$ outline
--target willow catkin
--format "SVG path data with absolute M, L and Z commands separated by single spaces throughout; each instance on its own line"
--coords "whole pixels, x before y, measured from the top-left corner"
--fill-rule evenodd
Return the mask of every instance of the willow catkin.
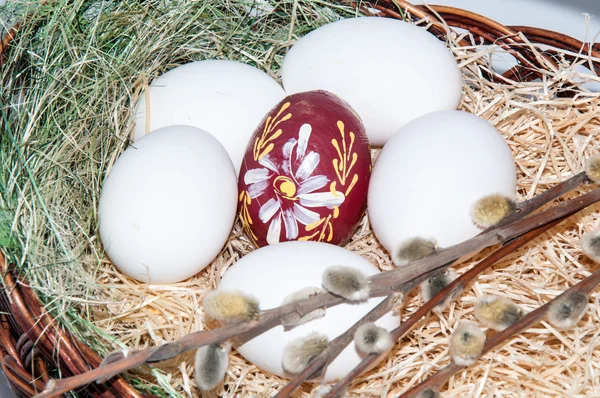
M 497 225 L 509 215 L 516 210 L 516 202 L 512 199 L 504 195 L 498 194 L 491 194 L 481 198 L 474 203 L 471 208 L 471 219 L 476 226 L 482 229 L 486 229 Z
M 386 352 L 392 348 L 394 342 L 388 330 L 378 326 L 374 323 L 365 323 L 357 329 L 354 335 L 354 339 L 357 349 L 362 352 L 369 354 L 381 354 Z
M 232 323 L 244 321 L 248 321 L 257 317 L 260 311 L 258 300 L 241 292 L 224 292 L 217 290 L 208 293 L 203 300 L 203 306 L 204 310 L 208 315 L 217 320 L 228 323 Z
M 322 277 L 322 285 L 327 291 L 351 301 L 362 301 L 368 299 L 369 295 L 369 282 L 366 276 L 360 271 L 352 267 L 340 266 L 334 266 L 326 269 Z
M 228 357 L 229 349 L 229 345 L 223 346 L 215 344 L 210 344 L 199 348 L 196 352 L 195 361 L 195 377 L 198 388 L 203 391 L 213 390 L 224 378 L 229 364 Z
M 414 237 L 403 241 L 397 249 L 393 259 L 395 264 L 398 266 L 402 266 L 421 259 L 436 253 L 438 250 L 437 242 L 433 239 L 429 239 L 421 237 Z
M 328 340 L 326 336 L 317 332 L 313 332 L 307 336 L 298 338 L 288 343 L 284 349 L 282 359 L 282 365 L 285 370 L 290 373 L 295 374 L 302 372 L 314 357 L 318 355 L 327 348 Z
M 548 321 L 555 327 L 561 329 L 568 329 L 574 327 L 581 319 L 584 315 L 588 307 L 588 299 L 587 295 L 581 292 L 569 292 L 554 300 L 551 304 L 548 311 Z
M 478 360 L 482 353 L 486 339 L 486 335 L 485 334 L 478 325 L 472 322 L 463 322 L 455 329 L 450 338 L 449 347 L 453 362 L 458 365 L 463 366 L 471 366 Z
M 523 309 L 509 299 L 492 296 L 486 296 L 479 301 L 475 308 L 474 315 L 483 326 L 488 327 L 497 331 L 501 331 L 509 327 L 520 320 L 524 315 Z
M 457 278 L 459 276 L 453 271 L 449 269 L 438 273 L 427 279 L 420 284 L 422 298 L 424 302 L 428 302 Z M 451 291 L 439 304 L 434 307 L 433 312 L 439 313 L 450 304 L 449 303 L 459 295 L 460 291 Z

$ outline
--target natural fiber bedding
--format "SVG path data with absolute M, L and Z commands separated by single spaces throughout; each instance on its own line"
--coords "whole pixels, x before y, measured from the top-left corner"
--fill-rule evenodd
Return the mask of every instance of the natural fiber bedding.
M 8 135 L 0 141 L 0 243 L 60 323 L 102 355 L 119 348 L 137 349 L 170 341 L 191 332 L 219 326 L 205 317 L 200 306 L 204 294 L 217 286 L 220 276 L 239 258 L 254 249 L 237 223 L 225 248 L 212 264 L 191 280 L 166 286 L 147 286 L 122 276 L 104 255 L 97 235 L 97 201 L 103 179 L 125 146 L 132 130 L 131 108 L 151 78 L 177 65 L 192 60 L 210 58 L 236 59 L 256 66 L 276 77 L 283 56 L 296 37 L 335 18 L 355 16 L 355 10 L 334 2 L 286 2 L 270 13 L 260 7 L 255 16 L 247 12 L 253 1 L 208 1 L 197 3 L 157 2 L 155 6 L 137 5 L 131 2 L 90 2 L 73 6 L 62 0 L 40 8 L 13 55 L 18 63 L 0 69 L 7 88 L 3 95 L 12 104 L 7 115 L 12 125 Z M 513 152 L 517 166 L 519 199 L 527 199 L 582 170 L 586 156 L 600 149 L 600 95 L 578 87 L 574 99 L 557 96 L 566 81 L 599 81 L 598 77 L 580 74 L 564 61 L 558 71 L 545 71 L 543 80 L 511 85 L 485 80 L 480 70 L 491 70 L 488 56 L 499 48 L 479 45 L 458 48 L 456 35 L 448 43 L 460 64 L 464 83 L 460 108 L 485 118 L 503 134 Z M 582 255 L 577 243 L 582 232 L 599 228 L 599 207 L 595 206 L 575 216 L 504 259 L 476 279 L 441 316 L 430 314 L 399 342 L 380 365 L 354 382 L 349 396 L 397 396 L 449 362 L 447 340 L 458 321 L 472 320 L 475 301 L 488 293 L 510 298 L 530 311 L 582 279 L 598 266 Z M 557 331 L 544 322 L 517 336 L 473 366 L 453 377 L 443 391 L 445 396 L 518 397 L 600 397 L 600 292 L 591 294 L 590 309 L 574 331 Z M 192 359 L 191 354 L 131 373 L 131 381 L 142 389 L 163 396 L 199 396 L 193 378 Z M 225 383 L 207 396 L 270 396 L 287 381 L 260 371 L 233 351 Z M 391 260 L 371 232 L 366 217 L 346 248 L 361 254 L 384 271 L 393 267 Z M 404 319 L 421 304 L 418 295 L 411 293 L 400 310 Z M 455 268 L 459 275 L 490 250 Z M 297 393 L 298 397 L 310 396 L 311 386 L 307 384 Z M 589 190 L 585 185 L 570 196 Z M 428 183 L 436 184 L 436 175 Z

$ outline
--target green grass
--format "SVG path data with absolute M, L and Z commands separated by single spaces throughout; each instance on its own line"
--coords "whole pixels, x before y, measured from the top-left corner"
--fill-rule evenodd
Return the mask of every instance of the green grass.
M 356 11 L 336 1 L 269 1 L 274 9 L 265 15 L 248 12 L 262 2 L 253 0 L 155 1 L 74 1 L 56 0 L 44 5 L 26 1 L 14 1 L 2 9 L 2 14 L 15 13 L 30 16 L 9 54 L 9 61 L 0 67 L 2 86 L 0 98 L 0 245 L 9 259 L 28 280 L 48 309 L 61 325 L 102 355 L 110 351 L 109 336 L 86 322 L 98 300 L 95 295 L 100 263 L 104 256 L 97 234 L 97 205 L 102 182 L 114 161 L 127 145 L 132 126 L 132 109 L 144 84 L 173 67 L 190 61 L 206 59 L 228 59 L 241 61 L 266 71 L 276 78 L 286 51 L 296 38 L 328 22 L 355 15 Z M 174 396 L 167 379 L 156 372 L 157 384 L 153 386 L 142 380 L 131 380 L 142 390 L 164 396 Z

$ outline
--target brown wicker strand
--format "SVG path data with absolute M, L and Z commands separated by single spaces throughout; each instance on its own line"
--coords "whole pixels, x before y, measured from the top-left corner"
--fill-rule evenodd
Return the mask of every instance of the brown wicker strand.
M 38 380 L 33 380 L 33 381 L 29 379 L 29 373 L 24 369 L 26 368 L 21 367 L 13 357 L 7 355 L 3 359 L 3 367 L 8 368 L 20 378 L 25 382 L 32 384 L 34 389 L 38 392 L 43 390 L 45 384 Z
M 11 270 L 7 269 L 5 256 L 0 251 L 0 271 L 7 300 L 2 300 L 9 305 L 4 310 L 12 316 L 16 321 L 23 337 L 20 343 L 12 349 L 4 337 L 0 342 L 6 351 L 11 353 L 10 358 L 22 367 L 25 358 L 20 354 L 17 346 L 27 352 L 30 345 L 37 347 L 46 359 L 56 364 L 63 374 L 70 375 L 80 374 L 98 365 L 101 360 L 89 347 L 81 345 L 66 331 L 61 330 L 55 326 L 55 322 L 52 318 L 41 306 L 31 289 L 23 284 L 15 282 Z M 90 385 L 87 390 L 90 396 L 111 398 L 115 397 L 142 398 L 141 394 L 120 377 L 116 377 L 103 385 Z M 22 389 L 14 370 L 6 374 L 12 385 Z M 30 380 L 36 379 L 30 373 Z
M 394 9 L 394 3 L 399 7 L 409 12 L 413 20 L 424 19 L 431 21 L 437 26 L 443 21 L 451 26 L 468 30 L 473 34 L 483 39 L 485 43 L 498 45 L 517 59 L 521 67 L 530 70 L 535 77 L 542 77 L 537 69 L 545 69 L 538 58 L 525 46 L 525 42 L 520 38 L 518 33 L 490 19 L 475 13 L 453 7 L 441 6 L 415 6 L 403 0 L 397 0 L 391 1 L 386 0 L 378 2 L 374 7 L 389 16 L 398 18 L 399 14 Z M 505 78 L 513 78 L 520 77 L 519 81 L 532 74 L 518 76 L 514 71 L 510 71 L 505 74 Z M 544 61 L 556 68 L 555 62 L 549 58 L 544 57 Z M 443 31 L 442 35 L 446 36 L 447 32 Z M 439 35 L 440 28 L 435 33 Z
M 0 329 L 0 344 L 5 351 L 6 351 L 6 355 L 10 356 L 16 360 L 18 364 L 22 366 L 14 340 L 14 337 L 10 334 L 11 330 L 10 326 L 6 320 L 7 316 L 3 314 Z
M 17 34 L 18 29 L 20 25 L 16 24 L 13 28 L 9 29 L 8 33 L 5 34 L 0 42 L 0 66 L 5 62 L 10 46 Z

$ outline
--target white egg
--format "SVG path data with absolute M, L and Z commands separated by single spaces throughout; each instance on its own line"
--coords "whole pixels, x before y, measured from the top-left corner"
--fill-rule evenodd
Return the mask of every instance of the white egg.
M 285 97 L 285 92 L 277 82 L 265 73 L 251 66 L 237 62 L 221 60 L 209 60 L 188 63 L 171 70 L 153 80 L 147 93 L 143 93 L 136 107 L 135 114 L 135 140 L 156 129 L 170 125 L 191 125 L 212 133 L 223 145 L 232 159 L 236 172 L 239 170 L 248 140 L 265 115 L 271 108 Z
M 235 218 L 237 199 L 236 175 L 231 161 L 222 145 L 209 133 L 191 126 L 169 126 L 155 131 L 150 135 L 143 137 L 127 148 L 115 162 L 104 183 L 99 202 L 99 232 L 105 251 L 116 267 L 125 274 L 140 281 L 158 284 L 177 282 L 196 274 L 211 262 L 227 240 Z
M 388 142 L 381 151 L 373 169 L 368 192 L 368 214 L 374 233 L 393 258 L 402 242 L 413 237 L 434 238 L 442 248 L 457 244 L 474 236 L 481 231 L 471 222 L 470 211 L 472 204 L 478 199 L 489 194 L 498 193 L 512 197 L 516 196 L 516 172 L 513 156 L 505 140 L 490 123 L 472 114 L 460 111 L 439 111 L 420 117 L 400 129 Z
M 317 29 L 298 40 L 286 56 L 282 69 L 283 86 L 288 94 L 319 89 L 326 90 L 338 95 L 351 105 L 362 119 L 372 145 L 381 146 L 403 125 L 420 116 L 433 111 L 456 109 L 460 101 L 462 85 L 460 72 L 454 57 L 441 41 L 421 27 L 394 19 L 375 17 L 359 17 L 335 22 Z
M 231 267 L 222 278 L 218 289 L 222 291 L 240 290 L 257 298 L 262 310 L 280 306 L 286 296 L 306 287 L 321 287 L 321 277 L 326 268 L 337 265 L 343 265 L 355 268 L 367 275 L 377 274 L 379 270 L 367 260 L 352 252 L 331 244 L 306 241 L 291 241 L 261 248 L 245 256 Z M 291 376 L 284 372 L 281 361 L 284 348 L 289 341 L 308 335 L 314 331 L 324 334 L 331 340 L 344 332 L 383 300 L 383 298 L 373 298 L 361 304 L 344 304 L 326 309 L 326 316 L 286 331 L 280 325 L 238 347 L 238 352 L 245 358 L 261 369 L 285 377 Z M 329 382 L 344 376 L 360 362 L 362 354 L 357 351 L 355 346 L 352 342 L 328 367 L 324 379 Z M 388 313 L 377 322 L 379 326 L 391 330 L 399 325 L 399 318 Z

